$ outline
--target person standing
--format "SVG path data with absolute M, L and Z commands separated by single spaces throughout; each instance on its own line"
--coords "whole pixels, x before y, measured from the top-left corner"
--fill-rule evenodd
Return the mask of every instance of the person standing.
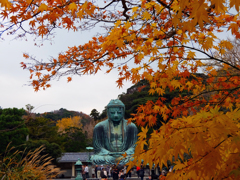
M 100 176 L 102 167 L 98 166 L 97 169 L 97 177 L 100 178 L 101 178 L 101 174 Z
M 87 179 L 86 178 L 85 167 L 83 164 L 82 169 L 82 174 L 83 180 Z
M 116 166 L 113 167 L 113 172 L 112 177 L 113 175 L 113 180 L 118 180 L 119 177 L 118 176 L 119 172 Z
M 111 166 L 107 166 L 108 179 L 109 178 L 111 177 Z
M 96 165 L 95 168 L 95 178 L 98 178 L 97 173 L 98 165 Z
M 107 172 L 106 168 L 102 168 L 104 169 L 102 170 L 105 177 L 107 178 L 108 174 L 107 176 Z
M 86 165 L 85 168 L 85 172 L 86 178 L 89 178 L 89 172 L 88 165 Z
M 142 180 L 143 180 L 144 176 L 144 169 L 142 164 L 141 167 L 139 171 L 139 175 L 141 179 Z
M 118 177 L 121 178 L 119 177 L 124 176 L 124 170 L 123 169 L 119 171 Z
M 100 175 L 101 178 L 105 178 L 104 172 L 104 168 L 102 168 Z
M 161 174 L 159 178 L 159 180 L 161 179 L 165 179 L 167 175 L 168 171 L 168 170 L 165 166 L 162 170 Z
M 130 177 L 131 178 L 132 167 L 127 173 L 127 177 Z
M 127 168 L 124 164 L 123 173 L 126 178 L 127 174 Z
M 139 179 L 139 173 L 140 167 L 138 166 L 137 165 L 136 169 L 138 177 Z
M 125 180 L 124 170 L 121 170 L 119 173 L 119 180 Z

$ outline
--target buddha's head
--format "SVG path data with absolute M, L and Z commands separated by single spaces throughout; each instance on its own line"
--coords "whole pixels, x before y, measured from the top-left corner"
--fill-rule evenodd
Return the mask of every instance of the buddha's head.
M 111 100 L 107 106 L 107 110 L 108 116 L 109 119 L 114 122 L 118 122 L 122 120 L 124 118 L 125 106 L 120 100 L 116 99 L 115 100 Z

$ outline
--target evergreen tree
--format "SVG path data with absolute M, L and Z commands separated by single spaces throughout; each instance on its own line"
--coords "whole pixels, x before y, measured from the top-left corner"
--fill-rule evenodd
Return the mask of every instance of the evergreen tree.
M 0 137 L 1 143 L 0 150 L 0 154 L 4 152 L 8 144 L 11 142 L 10 146 L 15 146 L 15 147 L 22 144 L 26 142 L 26 137 L 28 134 L 28 130 L 22 117 L 24 115 L 25 111 L 24 109 L 10 108 L 6 108 L 8 109 L 0 109 Z

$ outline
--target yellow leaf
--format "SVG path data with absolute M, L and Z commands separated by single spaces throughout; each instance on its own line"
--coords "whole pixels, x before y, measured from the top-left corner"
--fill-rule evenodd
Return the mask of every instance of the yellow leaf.
M 196 55 L 195 52 L 189 51 L 187 57 L 187 58 L 191 59 L 195 58 Z
M 39 6 L 38 10 L 42 12 L 47 10 L 48 8 L 49 7 L 45 4 L 43 3 Z
M 224 5 L 225 1 L 226 0 L 212 0 L 212 4 L 216 5 L 215 6 L 216 11 L 220 13 L 221 12 L 222 13 L 226 11 L 224 10 L 226 10 Z
M 155 88 L 157 86 L 156 82 L 151 82 L 150 85 L 151 88 Z
M 157 88 L 155 89 L 156 91 L 159 95 L 163 96 L 165 92 L 165 90 L 161 88 Z
M 137 11 L 139 7 L 133 7 L 132 10 L 133 13 Z
M 143 18 L 144 20 L 148 20 L 151 19 L 151 15 L 147 12 L 149 11 L 145 11 L 143 14 Z
M 11 3 L 7 0 L 0 0 L 0 7 L 4 7 L 8 9 L 9 7 L 10 9 Z
M 157 46 L 161 47 L 163 43 L 162 44 L 162 40 L 158 40 L 156 43 Z
M 121 24 L 121 20 L 119 20 L 115 23 L 115 27 L 117 27 Z
M 151 89 L 147 92 L 150 92 L 148 93 L 153 95 L 155 92 L 155 90 L 154 89 Z
M 236 12 L 239 12 L 240 2 L 239 0 L 230 0 L 230 7 L 231 9 L 234 5 L 236 7 L 234 8 L 238 11 Z
M 75 3 L 74 2 L 72 3 L 68 6 L 68 9 L 72 11 L 73 12 L 75 12 L 77 9 L 77 7 Z
M 180 88 L 181 84 L 178 80 L 177 80 L 174 79 L 170 82 L 172 86 L 176 88 Z
M 121 155 L 125 158 L 127 157 L 127 153 L 125 151 L 125 153 Z

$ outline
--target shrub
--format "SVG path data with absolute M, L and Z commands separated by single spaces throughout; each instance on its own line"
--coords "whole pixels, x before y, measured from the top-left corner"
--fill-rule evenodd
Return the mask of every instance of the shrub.
M 51 164 L 51 162 L 52 158 L 46 155 L 42 156 L 39 154 L 44 150 L 44 146 L 40 146 L 40 147 L 33 151 L 29 151 L 24 157 L 25 152 L 17 150 L 13 147 L 9 149 L 9 145 L 6 149 L 6 150 L 4 155 L 0 156 L 0 179 L 3 180 L 13 180 L 11 179 L 18 180 L 43 180 L 55 178 L 60 172 L 60 169 Z

